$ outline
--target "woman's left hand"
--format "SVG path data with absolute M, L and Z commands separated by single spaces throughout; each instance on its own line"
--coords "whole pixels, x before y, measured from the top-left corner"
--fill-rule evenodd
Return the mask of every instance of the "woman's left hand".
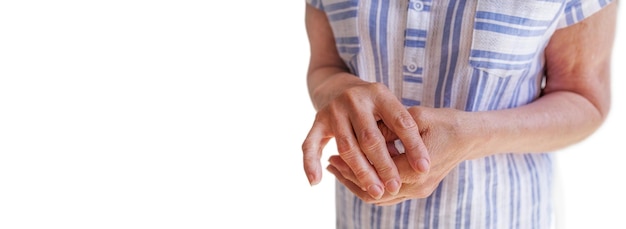
M 401 153 L 402 149 L 396 149 L 394 142 L 399 138 L 384 125 L 380 122 L 379 127 L 388 143 L 387 145 L 401 176 L 402 186 L 398 194 L 385 193 L 382 198 L 377 200 L 371 197 L 363 188 L 350 168 L 339 156 L 335 155 L 330 157 L 327 169 L 336 176 L 339 181 L 365 202 L 380 205 L 388 205 L 395 204 L 407 199 L 428 197 L 434 191 L 445 176 L 462 161 L 469 159 L 475 145 L 471 133 L 480 126 L 475 123 L 468 123 L 468 112 L 453 109 L 418 107 L 410 107 L 409 112 L 418 124 L 420 133 L 416 133 L 416 137 L 422 138 L 430 154 L 431 160 L 431 168 L 429 173 L 425 174 L 415 172 L 409 164 L 406 155 Z

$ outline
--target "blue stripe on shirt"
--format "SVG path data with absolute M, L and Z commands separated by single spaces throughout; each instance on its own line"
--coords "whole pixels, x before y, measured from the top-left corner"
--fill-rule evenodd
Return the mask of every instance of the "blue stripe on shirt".
M 418 48 L 425 48 L 426 44 L 426 42 L 422 40 L 405 40 L 405 47 Z
M 515 36 L 524 37 L 537 36 L 541 36 L 545 34 L 545 29 L 529 30 L 531 29 L 523 29 L 512 27 L 496 24 L 484 22 L 476 22 L 475 25 L 475 29 L 488 31 Z
M 485 19 L 512 24 L 519 25 L 534 27 L 546 27 L 551 25 L 553 21 L 545 20 L 535 20 L 527 18 L 520 17 L 491 12 L 483 11 L 477 11 L 475 17 L 481 19 Z
M 386 0 L 381 0 L 381 8 L 379 22 L 379 31 L 378 35 L 380 39 L 378 45 L 380 53 L 381 58 L 380 62 L 382 71 L 382 77 L 383 81 L 382 81 L 385 85 L 389 86 L 389 55 L 387 38 L 388 34 L 388 16 L 390 8 L 390 2 Z
M 535 58 L 536 54 L 535 53 L 531 54 L 526 54 L 520 55 L 501 53 L 492 51 L 478 50 L 471 50 L 470 56 L 472 57 L 479 58 L 486 58 L 499 60 L 516 61 L 529 61 Z
M 423 79 L 422 77 L 418 77 L 406 75 L 404 75 L 404 78 L 403 78 L 405 82 L 416 83 L 423 83 Z
M 339 52 L 340 53 L 355 54 L 359 52 L 360 48 L 358 47 L 339 46 L 337 48 Z
M 405 30 L 405 35 L 411 37 L 421 37 L 425 38 L 427 36 L 427 32 L 426 30 L 418 29 L 410 29 L 410 28 Z
M 471 65 L 479 68 L 490 69 L 494 69 L 515 70 L 521 70 L 526 68 L 530 65 L 528 63 L 518 64 L 497 63 L 493 62 L 485 61 L 477 61 L 471 60 L 470 63 Z
M 339 44 L 358 44 L 359 42 L 359 38 L 357 37 L 336 37 L 335 40 L 336 43 Z
M 402 98 L 401 100 L 403 105 L 408 106 L 417 106 L 421 105 L 421 102 L 417 100 L 405 98 Z M 427 206 L 430 206 L 430 198 L 428 202 L 427 201 Z M 429 215 L 428 213 L 427 215 Z
M 340 2 L 326 5 L 324 8 L 326 12 L 330 12 L 334 11 L 343 10 L 349 8 L 358 6 L 358 1 L 356 0 L 352 0 L 350 1 Z
M 339 13 L 330 14 L 328 17 L 330 21 L 335 21 L 344 20 L 350 18 L 356 17 L 357 15 L 357 10 L 349 10 L 351 11 L 337 12 Z

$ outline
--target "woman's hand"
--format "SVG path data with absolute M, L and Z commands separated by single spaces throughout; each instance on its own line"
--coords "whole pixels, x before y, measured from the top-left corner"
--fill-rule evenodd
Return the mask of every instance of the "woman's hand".
M 471 136 L 472 129 L 479 125 L 465 123 L 467 112 L 450 109 L 440 109 L 421 107 L 412 107 L 408 109 L 420 129 L 420 134 L 430 154 L 431 166 L 428 174 L 417 173 L 409 166 L 407 155 L 397 153 L 402 153 L 403 149 L 397 149 L 394 143 L 398 138 L 396 134 L 384 124 L 378 125 L 388 143 L 389 151 L 394 155 L 393 160 L 399 171 L 403 183 L 399 192 L 395 195 L 390 193 L 384 195 L 379 199 L 372 198 L 363 191 L 363 184 L 356 176 L 354 171 L 345 162 L 342 157 L 334 156 L 330 157 L 327 169 L 336 176 L 341 183 L 366 202 L 381 205 L 388 205 L 398 203 L 406 199 L 427 197 L 436 189 L 442 179 L 463 160 L 469 159 L 470 153 L 473 149 L 475 144 Z
M 320 160 L 322 149 L 329 140 L 334 137 L 336 141 L 339 155 L 345 166 L 353 172 L 353 179 L 361 184 L 361 190 L 375 200 L 382 197 L 385 191 L 395 195 L 400 189 L 401 185 L 400 176 L 387 148 L 386 142 L 377 124 L 379 121 L 385 124 L 407 148 L 407 160 L 413 162 L 409 168 L 415 171 L 424 172 L 428 171 L 429 164 L 428 154 L 422 141 L 418 134 L 418 126 L 407 110 L 392 93 L 383 84 L 365 82 L 348 74 L 338 74 L 334 79 L 327 82 L 334 87 L 338 85 L 345 85 L 338 94 L 319 110 L 312 127 L 303 144 L 304 160 L 304 165 L 309 181 L 313 184 L 318 182 L 321 175 L 321 167 Z M 351 79 L 341 79 L 341 77 L 351 77 Z
M 401 185 L 399 173 L 387 150 L 386 143 L 377 125 L 378 121 L 384 122 L 387 127 L 395 133 L 405 146 L 407 159 L 414 171 L 427 172 L 429 167 L 429 158 L 424 144 L 419 136 L 418 126 L 396 96 L 384 84 L 367 82 L 350 73 L 346 65 L 337 52 L 334 35 L 325 13 L 307 4 L 306 11 L 306 26 L 311 49 L 310 63 L 307 75 L 307 84 L 312 102 L 317 111 L 314 123 L 302 145 L 304 169 L 311 186 L 321 181 L 322 170 L 320 161 L 323 148 L 331 139 L 335 138 L 340 156 L 345 163 L 355 174 L 354 179 L 359 181 L 365 191 L 374 199 L 380 198 L 386 189 L 388 193 L 397 193 Z

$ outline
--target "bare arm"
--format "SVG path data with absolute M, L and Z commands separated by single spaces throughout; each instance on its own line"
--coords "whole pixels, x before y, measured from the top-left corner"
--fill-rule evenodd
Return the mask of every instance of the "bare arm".
M 429 168 L 429 158 L 424 145 L 419 136 L 417 125 L 407 110 L 400 102 L 383 84 L 367 82 L 349 73 L 335 46 L 335 39 L 325 13 L 307 4 L 306 13 L 306 25 L 311 51 L 310 62 L 307 77 L 308 88 L 312 102 L 316 109 L 317 113 L 314 123 L 302 146 L 304 169 L 311 185 L 319 182 L 321 178 L 321 168 L 320 159 L 323 148 L 330 139 L 335 138 L 339 154 L 356 175 L 356 179 L 363 185 L 363 190 L 367 191 L 373 198 L 380 198 L 386 189 L 389 193 L 397 193 L 401 185 L 399 173 L 387 149 L 386 143 L 377 125 L 377 121 L 382 121 L 395 132 L 407 147 L 410 164 L 415 171 L 426 172 Z
M 593 133 L 604 121 L 609 111 L 610 105 L 610 72 L 611 56 L 615 31 L 617 4 L 612 3 L 599 12 L 576 24 L 563 29 L 557 30 L 551 39 L 545 51 L 547 72 L 546 73 L 546 85 L 542 95 L 539 99 L 525 106 L 508 110 L 481 112 L 469 114 L 470 118 L 480 124 L 478 137 L 484 145 L 470 158 L 475 158 L 501 152 L 543 152 L 559 149 L 581 141 Z
M 441 109 L 421 107 L 411 107 L 409 111 L 420 127 L 421 136 L 431 155 L 431 171 L 426 175 L 412 172 L 404 154 L 393 157 L 404 183 L 398 195 L 386 195 L 377 200 L 370 199 L 359 191 L 360 184 L 352 172 L 339 157 L 331 157 L 328 169 L 346 186 L 365 201 L 383 205 L 396 203 L 408 198 L 422 198 L 430 195 L 444 177 L 463 160 L 474 159 L 496 154 L 514 152 L 521 153 L 553 151 L 576 143 L 591 135 L 605 120 L 610 106 L 610 67 L 616 19 L 617 4 L 614 2 L 590 17 L 574 25 L 556 31 L 545 50 L 546 64 L 546 85 L 539 99 L 527 105 L 511 109 L 480 112 L 468 112 L 450 109 Z M 383 134 L 389 142 L 395 139 L 394 132 L 381 125 Z

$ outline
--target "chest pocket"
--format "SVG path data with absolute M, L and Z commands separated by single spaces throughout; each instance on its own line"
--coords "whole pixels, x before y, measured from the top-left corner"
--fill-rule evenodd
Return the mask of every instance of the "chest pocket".
M 523 74 L 538 58 L 554 30 L 564 6 L 564 0 L 487 0 L 478 2 L 474 22 L 473 34 L 469 59 L 469 65 L 495 76 L 505 77 Z

